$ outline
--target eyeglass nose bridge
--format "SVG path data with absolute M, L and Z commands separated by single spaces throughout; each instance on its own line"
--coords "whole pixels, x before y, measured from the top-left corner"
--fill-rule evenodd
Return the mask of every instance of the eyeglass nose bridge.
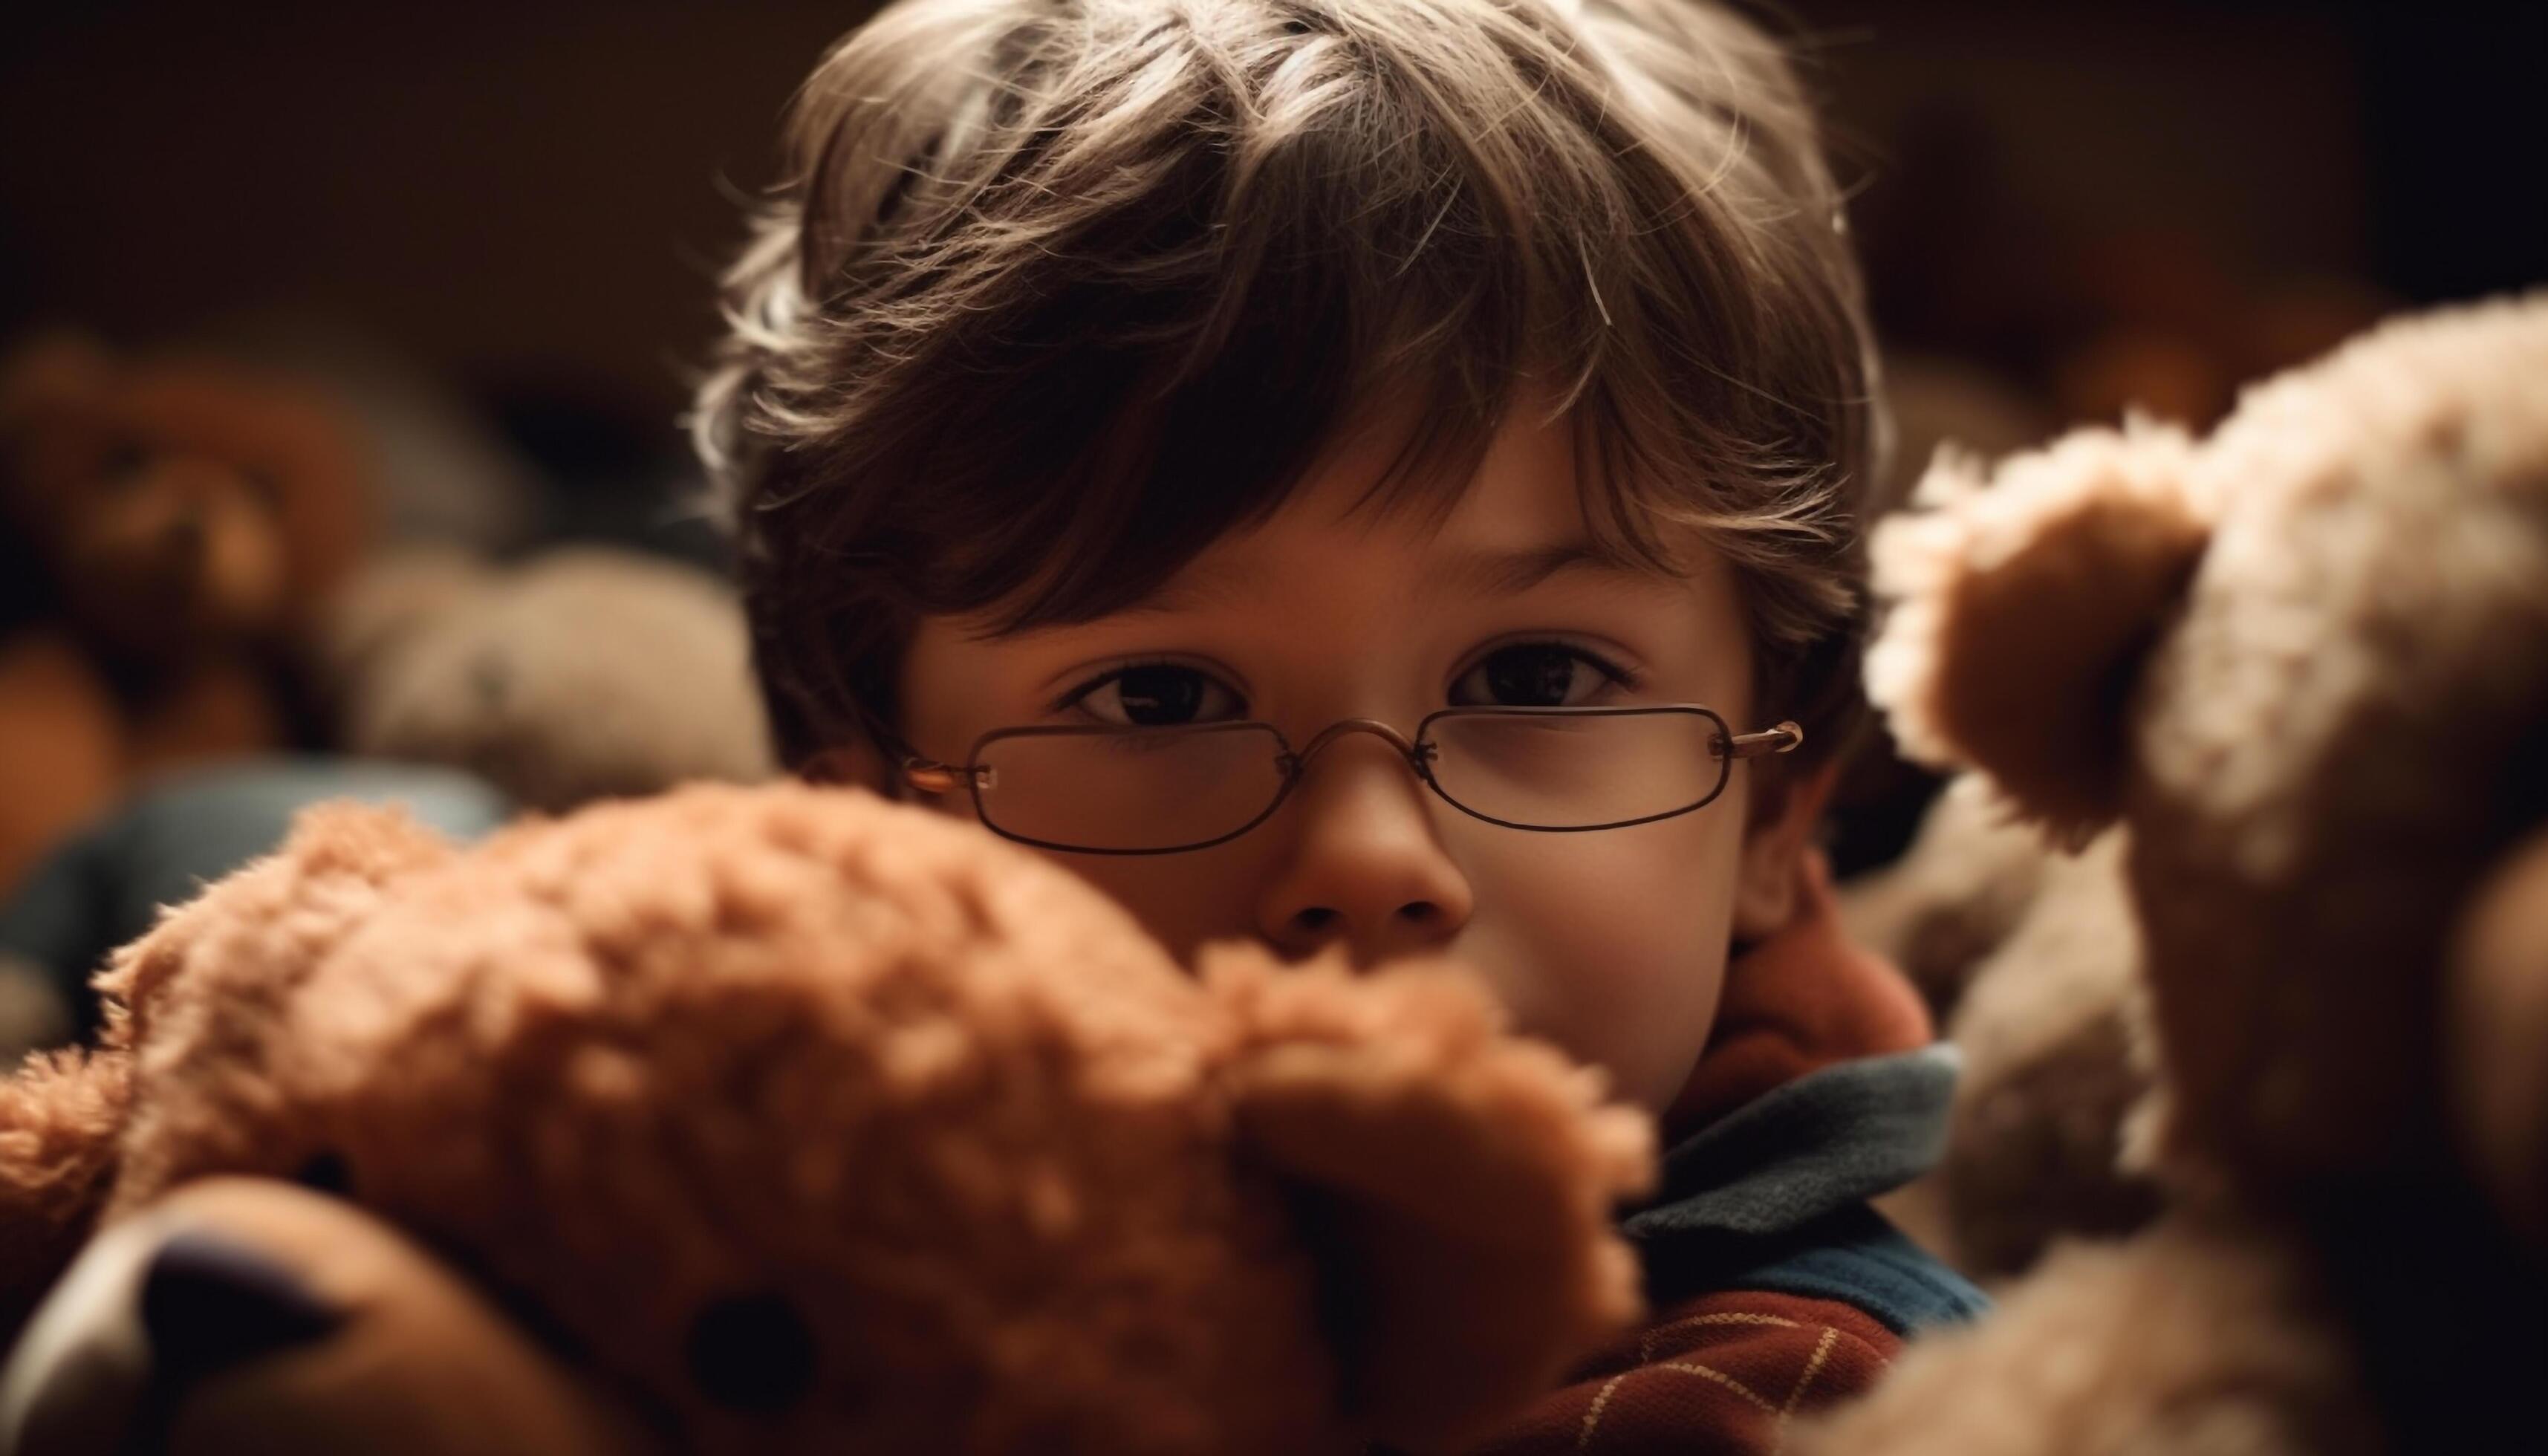
M 1439 750 L 1428 740 L 1411 740 L 1391 725 L 1376 719 L 1366 717 L 1341 719 L 1323 728 L 1297 752 L 1287 752 L 1277 760 L 1288 780 L 1297 780 L 1313 758 L 1332 743 L 1351 733 L 1370 733 L 1385 740 L 1404 757 L 1416 774 L 1430 785 L 1433 780 L 1430 765 Z

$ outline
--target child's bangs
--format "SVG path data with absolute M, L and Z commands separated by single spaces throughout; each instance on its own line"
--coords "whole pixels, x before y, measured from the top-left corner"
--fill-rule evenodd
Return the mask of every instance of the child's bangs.
M 1762 481 L 1821 453 L 1790 410 L 1759 418 L 1783 384 L 1760 337 L 1777 287 L 1737 251 L 1726 196 L 1710 196 L 1613 108 L 1594 72 L 1517 15 L 1360 45 L 1340 6 L 1327 33 L 1208 34 L 1194 25 L 1155 24 L 1099 71 L 1065 53 L 1044 72 L 1027 38 L 1014 91 L 985 104 L 979 125 L 1015 135 L 974 139 L 964 154 L 981 174 L 913 167 L 865 275 L 904 280 L 903 296 L 852 311 L 863 328 L 816 363 L 837 423 L 821 474 L 892 539 L 824 533 L 921 612 L 993 614 L 1009 630 L 1099 616 L 1141 598 L 1218 538 L 1269 515 L 1339 432 L 1386 408 L 1413 425 L 1375 499 L 1439 511 L 1457 501 L 1521 380 L 1585 423 L 1588 520 L 1598 537 L 1661 566 L 1669 524 L 1756 520 L 1761 512 L 1713 499 L 1707 483 Z M 807 216 L 837 214 L 817 177 Z M 1429 52 L 1420 70 L 1376 58 Z

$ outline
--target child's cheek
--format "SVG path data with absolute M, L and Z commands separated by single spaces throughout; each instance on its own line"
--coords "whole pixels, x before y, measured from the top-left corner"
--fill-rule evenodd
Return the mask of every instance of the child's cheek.
M 1474 956 L 1526 1028 L 1610 1070 L 1621 1093 L 1653 1109 L 1665 1106 L 1679 1090 L 1706 1041 L 1721 986 L 1731 918 L 1740 826 L 1732 817 L 1713 821 L 1704 812 L 1649 826 L 1578 836 L 1544 836 L 1493 866 L 1480 864 Z

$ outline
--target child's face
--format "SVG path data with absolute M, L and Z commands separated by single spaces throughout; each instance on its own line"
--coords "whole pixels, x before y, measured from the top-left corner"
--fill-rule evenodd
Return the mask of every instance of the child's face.
M 1752 732 L 1751 655 L 1730 573 L 1711 553 L 1685 581 L 1620 567 L 1579 565 L 1518 588 L 1483 566 L 1585 542 L 1569 433 L 1523 408 L 1496 438 L 1471 489 L 1438 530 L 1402 515 L 1346 514 L 1388 457 L 1377 436 L 1338 447 L 1264 527 L 1216 542 L 1149 603 L 1092 622 L 988 639 L 955 618 L 923 623 L 902 677 L 903 734 L 918 753 L 958 763 L 985 730 L 1042 723 L 1265 719 L 1300 747 L 1339 718 L 1375 717 L 1410 737 L 1423 714 L 1449 704 L 1702 703 L 1740 732 Z M 1054 856 L 1117 897 L 1182 957 L 1209 940 L 1252 937 L 1294 956 L 1340 942 L 1362 965 L 1410 952 L 1448 952 L 1476 969 L 1528 1029 L 1608 1069 L 1625 1095 L 1659 1111 L 1678 1091 L 1708 1038 L 1732 934 L 1761 935 L 1782 918 L 1812 793 L 1790 794 L 1796 810 L 1752 827 L 1749 771 L 1738 763 L 1722 795 L 1699 811 L 1633 827 L 1581 833 L 1532 833 L 1472 819 L 1432 794 L 1392 745 L 1371 734 L 1346 734 L 1316 756 L 1279 811 L 1242 837 L 1206 849 L 1150 857 Z M 957 791 L 940 801 L 969 817 L 970 796 Z M 1130 682 L 1107 678 L 1131 663 L 1141 667 Z

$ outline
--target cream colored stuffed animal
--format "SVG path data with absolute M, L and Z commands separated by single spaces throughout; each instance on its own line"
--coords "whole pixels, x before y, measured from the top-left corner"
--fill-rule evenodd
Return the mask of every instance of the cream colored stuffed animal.
M 1896 605 L 1868 664 L 1871 686 L 1909 752 L 1977 768 L 2029 817 L 2072 845 L 2120 823 L 2164 1095 L 2152 1144 L 2170 1205 L 2151 1228 L 2124 1244 L 2057 1248 L 1982 1324 L 1911 1351 L 1872 1396 L 1791 1446 L 1806 1453 L 2314 1453 L 2505 1449 L 2539 1440 L 2538 1380 L 2548 1361 L 2539 1218 L 2540 1051 L 2490 1038 L 2502 1018 L 2541 1026 L 2537 855 L 2548 831 L 2548 293 L 2397 321 L 2251 393 L 2207 440 L 2151 425 L 2082 432 L 2002 465 L 1990 481 L 1952 471 L 1923 488 L 1930 511 L 1891 523 L 1876 540 L 1878 587 Z
M 2152 1085 L 2138 932 L 2122 875 L 2127 836 L 2112 829 L 2076 855 L 2064 854 L 2000 798 L 1985 774 L 1967 773 L 1947 786 L 1902 860 L 1845 889 L 1842 910 L 1854 939 L 1904 966 L 1930 999 L 1938 1022 L 1963 1054 L 1944 1157 L 1929 1176 L 1892 1196 L 1886 1209 L 1967 1274 L 1990 1280 L 2024 1272 L 2060 1236 L 2116 1236 L 2143 1227 L 2156 1209 L 2156 1189 L 2127 1136 Z

